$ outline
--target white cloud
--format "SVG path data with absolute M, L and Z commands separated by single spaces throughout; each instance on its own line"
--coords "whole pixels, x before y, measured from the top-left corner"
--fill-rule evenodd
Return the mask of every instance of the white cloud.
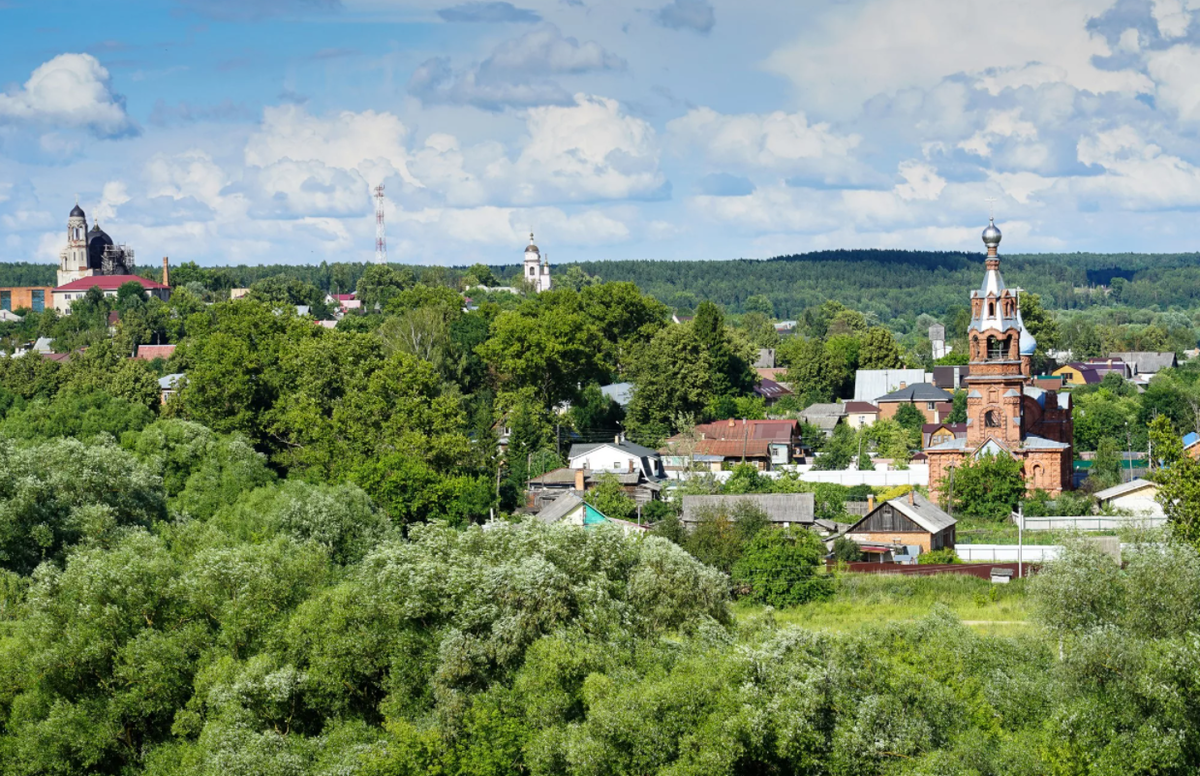
M 719 167 L 732 166 L 742 169 L 769 170 L 784 174 L 829 166 L 829 161 L 843 166 L 860 142 L 859 135 L 838 135 L 825 123 L 810 124 L 803 112 L 789 113 L 778 111 L 768 114 L 721 114 L 707 107 L 691 109 L 686 115 L 668 122 L 667 131 L 670 142 L 685 156 L 697 149 L 710 164 Z
M 1168 209 L 1200 206 L 1200 168 L 1176 156 L 1164 153 L 1158 145 L 1148 142 L 1132 127 L 1125 126 L 1083 137 L 1078 144 L 1078 158 L 1081 163 L 1101 167 L 1106 173 L 1102 175 L 1076 178 L 1070 181 L 1071 189 L 1081 195 L 1092 197 L 1100 196 L 1113 201 L 1121 208 L 1132 210 Z
M 1192 122 L 1200 121 L 1200 82 L 1197 78 L 1200 66 L 1200 50 L 1188 45 L 1182 44 L 1161 51 L 1155 52 L 1147 57 L 1147 70 L 1157 85 L 1157 95 L 1162 103 L 1174 110 L 1181 120 Z
M 936 168 L 931 165 L 913 160 L 908 160 L 900 164 L 898 170 L 905 182 L 896 186 L 895 191 L 900 198 L 906 200 L 936 200 L 946 185 L 946 180 L 938 175 Z
M 951 4 L 941 0 L 859 0 L 831 6 L 828 12 L 815 15 L 796 41 L 768 56 L 767 67 L 791 79 L 805 104 L 830 114 L 853 115 L 868 97 L 912 87 L 930 88 L 943 79 L 957 73 L 979 74 L 996 80 L 993 88 L 1060 81 L 1086 91 L 1131 93 L 1150 89 L 1149 81 L 1138 72 L 1097 69 L 1092 58 L 1110 55 L 1105 38 L 1086 29 L 1088 20 L 1108 8 L 1113 0 L 1014 0 L 1001 9 L 991 0 L 960 0 Z
M 1167 39 L 1176 39 L 1186 35 L 1191 21 L 1191 11 L 1200 6 L 1200 3 L 1189 2 L 1185 0 L 1153 0 L 1151 11 L 1160 35 Z
M 115 217 L 120 206 L 130 201 L 130 197 L 127 184 L 122 181 L 110 181 L 105 183 L 102 192 L 101 201 L 92 209 L 91 216 L 96 223 L 102 220 L 106 221 Z
M 114 137 L 137 132 L 136 126 L 126 112 L 123 99 L 111 91 L 109 72 L 90 54 L 61 54 L 39 66 L 20 89 L 0 95 L 0 121 L 28 123 L 48 127 L 83 129 L 101 137 Z
M 147 197 L 167 196 L 176 199 L 191 197 L 210 206 L 216 206 L 222 199 L 222 190 L 230 183 L 230 176 L 205 152 L 194 149 L 176 155 L 158 154 L 149 160 L 144 169 Z
M 1000 138 L 1016 138 L 1022 140 L 1036 139 L 1038 134 L 1036 126 L 1031 122 L 1020 119 L 1020 108 L 1006 111 L 993 111 L 989 113 L 986 126 L 971 137 L 959 143 L 958 147 L 976 155 L 986 158 L 992 155 L 991 143 Z
M 358 171 L 366 180 L 375 181 L 397 174 L 410 183 L 415 183 L 407 169 L 407 152 L 405 146 L 408 130 L 402 121 L 391 113 L 368 110 L 361 112 L 343 111 L 323 116 L 314 116 L 297 104 L 265 108 L 261 126 L 250 138 L 245 148 L 244 157 L 247 165 L 266 167 L 282 160 L 319 162 L 330 167 Z
M 545 24 L 523 35 L 500 44 L 484 64 L 486 68 L 514 73 L 555 74 L 582 73 L 591 71 L 624 69 L 627 63 L 621 58 L 610 53 L 594 41 L 586 41 L 581 44 L 576 38 L 563 36 L 558 28 L 551 24 Z

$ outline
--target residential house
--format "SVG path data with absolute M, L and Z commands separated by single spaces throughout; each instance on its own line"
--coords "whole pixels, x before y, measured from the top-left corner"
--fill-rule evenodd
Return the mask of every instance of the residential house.
M 790 386 L 786 383 L 786 374 L 788 370 L 786 367 L 771 367 L 769 368 L 756 368 L 755 371 L 759 378 L 776 382 L 790 390 Z
M 764 512 L 772 526 L 777 528 L 800 527 L 812 527 L 815 523 L 815 496 L 811 493 L 796 493 L 792 494 L 756 494 L 683 496 L 680 520 L 684 527 L 691 530 L 707 515 L 720 514 L 731 516 L 737 512 L 739 506 L 751 506 Z
M 755 361 L 751 366 L 756 369 L 761 368 L 775 368 L 775 358 L 776 352 L 774 348 L 759 348 L 757 357 Z
M 884 369 L 880 370 L 856 370 L 854 400 L 876 403 L 879 397 L 914 384 L 932 381 L 932 376 L 927 374 L 923 369 Z
M 15 313 L 5 309 L 0 309 L 0 322 L 20 322 L 24 320 L 23 316 L 18 315 Z
M 138 346 L 135 357 L 137 359 L 151 361 L 158 358 L 164 359 L 169 359 L 173 354 L 176 348 L 176 344 L 169 344 L 165 345 L 144 345 Z
M 874 424 L 879 418 L 881 411 L 879 407 L 869 402 L 857 401 L 849 401 L 844 404 L 845 417 L 847 425 L 857 430 Z
M 606 397 L 612 400 L 623 408 L 628 407 L 632 397 L 634 386 L 631 382 L 622 382 L 606 385 L 601 387 L 601 393 Z
M 1134 375 L 1132 365 L 1118 358 L 1091 358 L 1084 362 L 1084 365 L 1095 370 L 1102 380 L 1108 373 L 1117 373 L 1124 379 L 1133 379 Z
M 945 366 L 934 366 L 932 370 L 933 377 L 932 381 L 935 386 L 950 391 L 960 390 L 963 386 L 965 378 L 970 375 L 970 365 L 947 365 Z
M 1162 507 L 1156 499 L 1159 486 L 1155 483 L 1141 478 L 1137 478 L 1097 492 L 1093 494 L 1100 506 L 1126 511 L 1135 516 L 1152 516 L 1159 517 L 1164 515 Z
M 786 321 L 780 321 L 773 324 L 776 331 L 782 337 L 791 336 L 796 330 L 798 323 L 796 320 L 788 320 Z
M 1182 442 L 1185 454 L 1194 459 L 1200 459 L 1200 435 L 1195 432 L 1191 432 L 1182 437 Z
M 563 492 L 574 491 L 582 493 L 593 489 L 599 485 L 604 476 L 614 477 L 625 493 L 640 505 L 660 498 L 662 487 L 662 477 L 647 478 L 640 470 L 619 472 L 591 469 L 576 469 L 562 467 L 530 479 L 527 483 L 527 507 L 538 511 L 547 501 L 557 498 Z
M 859 544 L 865 552 L 879 554 L 907 554 L 904 548 L 918 546 L 922 552 L 955 547 L 956 520 L 919 493 L 912 491 L 905 495 L 874 506 L 872 498 L 868 513 L 847 529 L 845 535 Z
M 840 403 L 818 403 L 805 408 L 800 414 L 801 422 L 819 427 L 826 437 L 831 437 L 835 428 L 846 414 L 846 406 Z
M 926 448 L 950 442 L 956 439 L 965 439 L 967 435 L 967 423 L 950 423 L 942 422 L 940 423 L 927 423 L 922 426 L 922 447 Z
M 917 383 L 879 397 L 876 402 L 880 409 L 880 419 L 894 418 L 900 406 L 907 404 L 914 406 L 923 413 L 928 423 L 940 423 L 953 411 L 953 395 L 944 389 L 938 388 L 930 383 Z
M 624 520 L 609 518 L 574 492 L 566 492 L 551 502 L 535 516 L 541 523 L 567 525 L 588 528 L 593 528 L 606 525 L 612 525 L 622 528 L 626 534 L 647 532 L 650 527 Z
M 765 405 L 769 407 L 773 405 L 781 398 L 792 395 L 792 391 L 781 384 L 769 379 L 760 379 L 758 383 L 753 389 L 755 394 L 764 400 Z
M 583 444 L 573 444 L 568 452 L 569 468 L 581 470 L 619 472 L 640 472 L 645 478 L 657 480 L 665 476 L 660 455 L 657 451 L 618 438 L 611 442 Z
M 1083 362 L 1073 362 L 1057 368 L 1052 374 L 1063 379 L 1064 386 L 1070 386 L 1089 385 L 1099 383 L 1102 378 L 1095 368 Z
M 230 301 L 236 301 L 245 297 L 249 294 L 249 288 L 230 288 Z
M 703 456 L 708 464 L 714 464 L 713 458 L 719 457 L 722 464 L 751 463 L 763 470 L 790 463 L 801 451 L 800 424 L 795 420 L 740 420 L 730 419 L 697 425 L 691 435 L 677 435 L 669 439 L 661 451 L 681 461 Z
M 48 337 L 38 337 L 31 349 L 34 353 L 45 355 L 53 352 L 53 339 Z
M 160 401 L 163 405 L 167 404 L 169 400 L 177 394 L 185 375 L 182 373 L 172 373 L 159 378 L 158 382 L 160 393 Z
M 1147 352 L 1133 351 L 1131 352 L 1118 352 L 1110 353 L 1108 357 L 1122 360 L 1131 365 L 1134 379 L 1147 380 L 1164 369 L 1173 368 L 1178 365 L 1176 354 L 1172 352 Z
M 689 322 L 693 320 L 695 316 L 672 314 L 672 322 L 676 324 L 684 324 Z

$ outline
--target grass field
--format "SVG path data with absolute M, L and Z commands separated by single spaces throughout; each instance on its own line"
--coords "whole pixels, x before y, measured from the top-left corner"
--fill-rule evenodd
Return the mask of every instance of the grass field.
M 956 541 L 960 544 L 1018 544 L 1018 527 L 1010 522 L 965 518 L 958 521 L 956 528 Z M 1023 542 L 1027 545 L 1057 545 L 1078 534 L 1069 530 L 1059 531 L 1024 531 Z M 1088 531 L 1088 536 L 1117 535 L 1118 531 Z
M 964 575 L 913 576 L 862 574 L 841 574 L 838 579 L 836 594 L 830 600 L 777 611 L 773 614 L 778 622 L 820 630 L 847 631 L 873 624 L 916 619 L 927 615 L 936 604 L 943 604 L 962 620 L 982 632 L 998 635 L 1012 635 L 1032 629 L 1023 579 L 1005 585 L 993 585 L 987 580 Z M 739 602 L 733 609 L 740 619 L 763 612 L 763 607 Z

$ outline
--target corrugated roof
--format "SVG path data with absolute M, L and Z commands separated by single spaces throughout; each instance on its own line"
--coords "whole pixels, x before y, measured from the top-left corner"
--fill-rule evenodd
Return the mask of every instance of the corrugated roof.
M 892 392 L 877 399 L 877 403 L 890 402 L 952 402 L 954 396 L 949 392 L 928 383 L 917 383 Z
M 1157 489 L 1157 483 L 1147 480 L 1141 478 L 1137 478 L 1125 483 L 1120 484 L 1097 492 L 1093 494 L 1098 500 L 1104 501 L 1124 495 L 1146 488 L 1153 488 Z
M 536 519 L 545 523 L 553 523 L 557 522 L 585 502 L 575 491 L 568 491 L 551 502 L 536 515 Z
M 927 381 L 924 369 L 885 369 L 883 370 L 857 370 L 855 376 L 855 390 L 853 400 L 858 401 L 875 402 L 878 398 L 900 388 L 901 384 L 910 385 Z
M 779 523 L 783 522 L 805 524 L 812 524 L 815 519 L 815 499 L 813 493 L 798 493 L 794 494 L 751 494 L 683 496 L 681 520 L 686 523 L 698 521 L 702 512 L 707 508 L 731 511 L 739 504 L 750 504 L 764 511 L 771 522 Z
M 956 520 L 919 493 L 912 490 L 912 493 L 884 502 L 910 519 L 927 532 L 933 534 L 956 524 Z M 869 519 L 883 505 L 879 506 L 853 524 L 847 533 L 852 532 L 860 525 Z M 911 494 L 912 503 L 908 502 Z
M 1112 358 L 1118 358 L 1132 365 L 1137 374 L 1154 374 L 1165 369 L 1177 366 L 1177 360 L 1174 352 L 1116 352 L 1108 354 Z
M 660 453 L 651 449 L 622 439 L 622 442 L 584 443 L 572 444 L 568 456 L 570 460 L 604 447 L 609 447 L 617 449 L 639 458 L 644 457 L 657 458 Z

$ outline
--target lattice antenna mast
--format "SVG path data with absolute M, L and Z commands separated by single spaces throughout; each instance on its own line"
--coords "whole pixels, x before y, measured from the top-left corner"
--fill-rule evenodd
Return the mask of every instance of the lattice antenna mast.
M 387 260 L 386 233 L 385 224 L 385 186 L 381 184 L 375 188 L 374 195 L 376 202 L 376 250 L 375 261 L 379 264 L 385 264 Z

